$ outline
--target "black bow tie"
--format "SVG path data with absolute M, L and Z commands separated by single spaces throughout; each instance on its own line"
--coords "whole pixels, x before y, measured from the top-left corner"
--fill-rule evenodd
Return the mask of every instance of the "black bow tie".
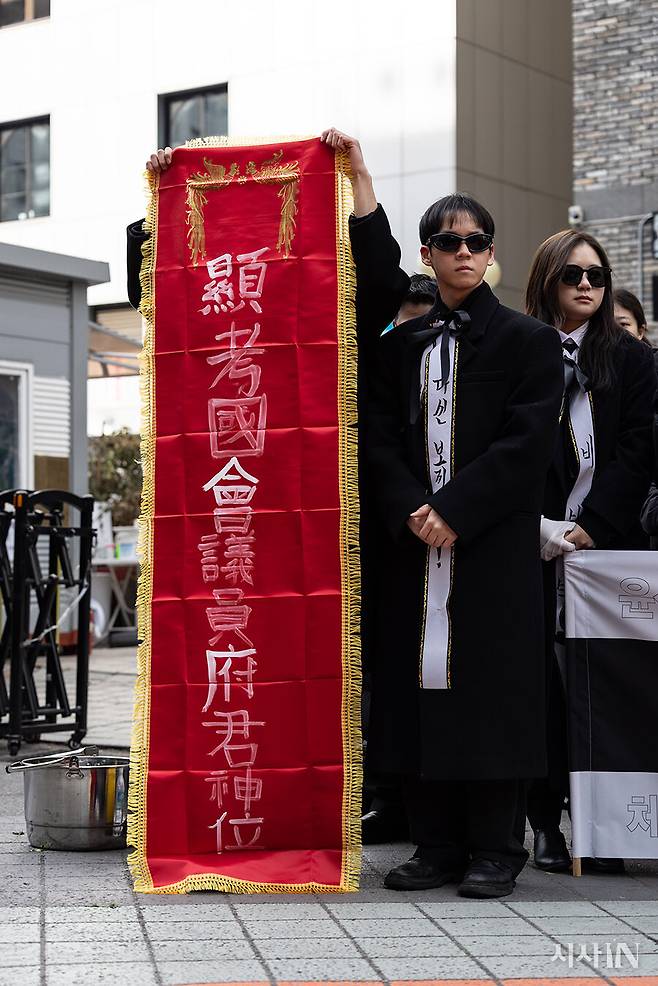
M 449 339 L 451 334 L 457 336 L 466 331 L 471 320 L 469 314 L 461 309 L 453 311 L 446 311 L 445 315 L 437 313 L 439 317 L 427 327 L 409 335 L 409 340 L 415 344 L 426 344 L 441 337 L 441 384 L 445 385 L 449 379 L 450 371 Z M 420 414 L 420 391 L 412 385 L 410 399 L 410 424 L 414 426 Z
M 573 388 L 576 382 L 583 391 L 589 391 L 591 387 L 590 381 L 578 364 L 573 355 L 578 348 L 577 344 L 571 339 L 567 339 L 563 344 L 564 382 L 564 392 L 566 402 L 570 399 Z

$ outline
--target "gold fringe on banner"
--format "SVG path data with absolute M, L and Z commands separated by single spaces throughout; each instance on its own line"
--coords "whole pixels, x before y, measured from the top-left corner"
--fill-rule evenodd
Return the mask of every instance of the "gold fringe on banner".
M 155 507 L 155 326 L 156 308 L 155 285 L 159 179 L 147 171 L 150 197 L 144 229 L 151 234 L 142 247 L 141 288 L 141 310 L 145 325 L 143 351 L 140 358 L 142 407 L 141 444 L 143 483 L 138 550 L 141 566 L 137 597 L 139 646 L 130 763 L 128 842 L 134 849 L 128 859 L 136 891 L 146 893 L 183 893 L 206 890 L 236 893 L 331 893 L 357 891 L 361 864 L 360 829 L 362 770 L 362 744 L 360 724 L 361 669 L 360 664 L 360 596 L 359 501 L 357 459 L 357 359 L 355 302 L 356 284 L 354 266 L 349 245 L 348 218 L 353 204 L 347 157 L 335 155 L 335 179 L 339 379 L 337 399 L 339 428 L 339 473 L 341 510 L 340 545 L 342 584 L 342 724 L 344 780 L 342 811 L 343 823 L 343 852 L 340 886 L 312 882 L 282 884 L 246 881 L 212 873 L 195 874 L 168 886 L 154 886 L 147 858 L 147 795 L 151 682 L 151 618 L 153 575 L 153 526 Z M 278 191 L 282 201 L 282 224 L 279 238 L 282 249 L 289 249 L 294 230 L 299 170 L 294 181 L 290 180 Z M 249 146 L 307 139 L 296 137 L 279 140 L 247 140 L 230 142 L 225 138 L 206 138 L 188 142 L 187 147 Z M 264 164 L 255 180 L 271 183 L 280 180 L 280 176 L 263 173 Z M 277 159 L 264 163 L 271 167 L 288 168 Z M 288 234 L 282 234 L 285 211 Z
M 139 524 L 138 555 L 140 566 L 137 593 L 138 635 L 137 668 L 130 756 L 130 774 L 128 806 L 127 843 L 135 848 L 127 859 L 137 891 L 148 892 L 153 890 L 153 882 L 147 860 L 146 843 L 147 795 L 151 683 L 151 612 L 153 573 L 153 522 L 155 510 L 155 370 L 154 363 L 155 341 L 155 274 L 157 249 L 158 177 L 148 170 L 145 174 L 150 192 L 144 229 L 149 235 L 142 246 L 142 262 L 140 272 L 141 299 L 140 306 L 144 328 L 143 348 L 140 357 L 141 422 L 140 449 L 143 477 Z
M 361 712 L 361 629 L 360 614 L 361 590 L 359 503 L 357 374 L 358 358 L 356 324 L 356 273 L 350 247 L 348 221 L 353 208 L 353 200 L 348 157 L 338 152 L 335 159 L 336 199 L 336 237 L 338 288 L 337 298 L 339 379 L 338 400 L 341 518 L 342 626 L 343 701 L 342 708 L 344 782 L 343 805 L 343 860 L 341 890 L 358 891 L 361 866 L 362 758 Z

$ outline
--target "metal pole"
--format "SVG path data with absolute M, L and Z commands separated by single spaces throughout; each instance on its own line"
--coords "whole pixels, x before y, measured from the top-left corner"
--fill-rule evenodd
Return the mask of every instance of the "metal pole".
M 29 598 L 29 590 L 26 585 L 26 553 L 27 491 L 17 491 L 13 499 L 15 523 L 13 582 L 12 590 L 10 695 L 9 727 L 7 734 L 8 749 L 11 755 L 17 754 L 20 748 L 22 735 L 23 684 L 24 653 L 22 645 L 25 628 L 25 600 L 26 590 Z
M 647 223 L 653 219 L 653 213 L 648 213 L 639 221 L 638 242 L 639 285 L 639 300 L 644 308 L 645 302 L 644 279 L 644 229 Z

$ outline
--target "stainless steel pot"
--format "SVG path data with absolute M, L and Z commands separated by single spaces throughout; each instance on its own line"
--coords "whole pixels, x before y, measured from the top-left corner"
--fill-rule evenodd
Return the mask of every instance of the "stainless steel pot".
M 26 825 L 29 842 L 34 848 L 64 850 L 97 850 L 119 848 L 126 846 L 126 836 L 129 757 L 99 756 L 98 747 L 91 746 L 64 753 L 32 758 L 7 765 L 7 772 L 24 772 L 24 796 Z

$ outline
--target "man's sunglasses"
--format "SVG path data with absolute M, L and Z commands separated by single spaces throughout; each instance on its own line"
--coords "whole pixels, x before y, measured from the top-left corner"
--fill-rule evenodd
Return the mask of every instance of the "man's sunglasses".
M 470 253 L 482 253 L 491 247 L 493 243 L 493 236 L 485 233 L 474 233 L 464 237 L 459 236 L 453 233 L 438 233 L 430 236 L 426 244 L 429 248 L 434 247 L 442 252 L 451 253 L 456 253 L 464 242 Z
M 605 287 L 608 282 L 611 272 L 611 268 L 600 266 L 594 266 L 586 268 L 573 264 L 567 264 L 564 269 L 561 278 L 562 283 L 569 286 L 577 286 L 580 284 L 584 274 L 586 274 L 589 284 L 594 288 L 600 288 Z

